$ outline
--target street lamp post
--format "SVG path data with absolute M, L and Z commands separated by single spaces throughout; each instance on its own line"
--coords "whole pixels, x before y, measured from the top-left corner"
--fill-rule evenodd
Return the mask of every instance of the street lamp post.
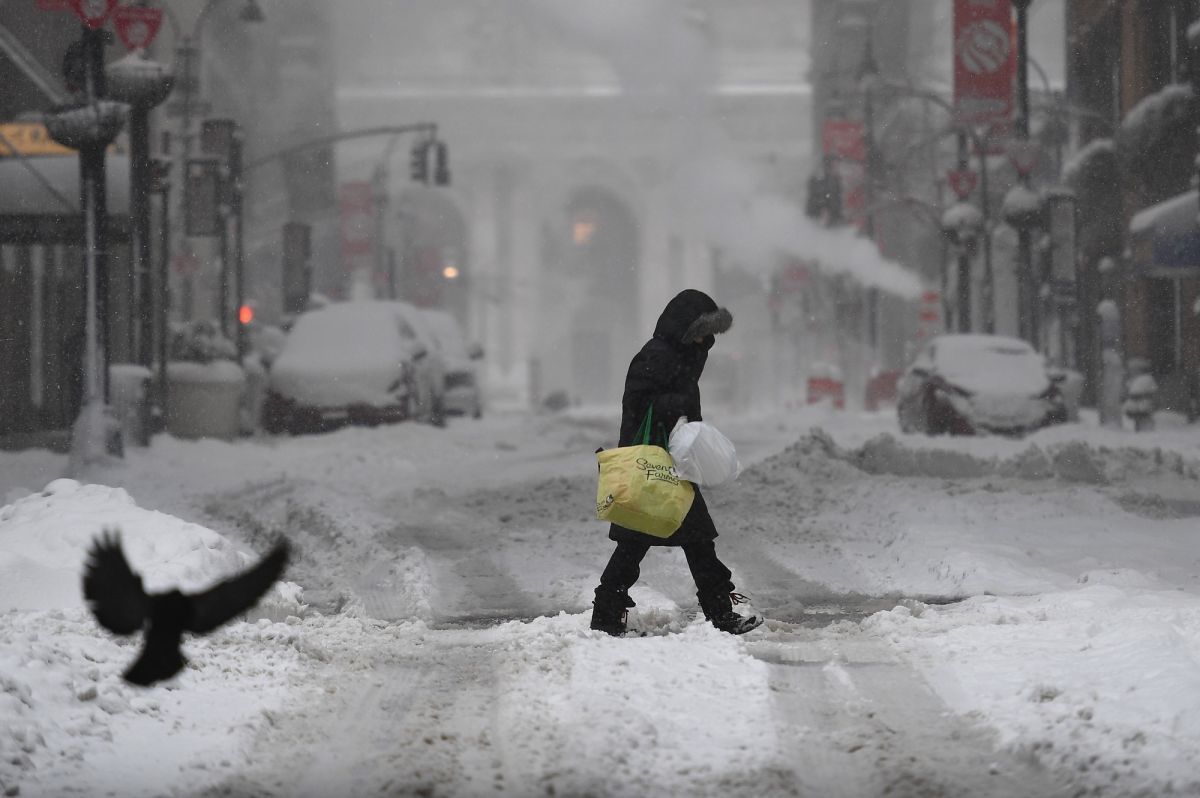
M 1018 323 L 1021 336 L 1036 346 L 1037 331 L 1035 322 L 1037 297 L 1033 279 L 1032 238 L 1033 223 L 1016 224 L 1018 235 L 1017 289 L 1018 293 Z M 1028 10 L 1032 0 L 1011 0 L 1016 11 L 1017 27 L 1017 52 L 1016 75 L 1017 105 L 1016 131 L 1019 147 L 1028 145 L 1030 134 L 1028 70 Z M 1028 169 L 1020 169 L 1020 179 L 1027 196 L 1030 190 Z
M 976 248 L 980 235 L 985 232 L 983 215 L 977 208 L 961 199 L 943 212 L 941 223 L 942 232 L 957 254 L 957 272 L 956 319 L 958 332 L 968 333 L 973 330 L 971 309 L 970 260 Z
M 170 187 L 169 176 L 171 164 L 168 159 L 152 159 L 150 191 L 159 197 L 160 216 L 159 223 L 158 262 L 155 269 L 154 292 L 153 332 L 152 337 L 155 343 L 155 356 L 157 363 L 156 384 L 158 429 L 165 424 L 165 405 L 168 392 L 167 377 L 168 343 L 168 314 L 170 303 L 169 284 L 170 232 Z
M 108 94 L 112 98 L 130 105 L 129 133 L 130 145 L 130 184 L 131 248 L 133 265 L 131 297 L 137 296 L 138 323 L 130 325 L 130 350 L 141 365 L 149 367 L 153 361 L 154 317 L 152 312 L 153 298 L 150 258 L 150 213 L 151 167 L 149 137 L 149 111 L 161 103 L 170 92 L 174 81 L 170 70 L 160 63 L 145 59 L 139 51 L 135 51 L 106 68 Z
M 121 130 L 127 110 L 125 104 L 104 100 L 103 60 L 104 32 L 85 24 L 72 65 L 82 90 L 82 103 L 55 107 L 43 117 L 51 139 L 80 152 L 80 176 L 85 275 L 85 331 L 83 377 L 83 394 L 80 411 L 72 430 L 71 467 L 75 472 L 87 465 L 121 453 L 120 428 L 107 405 L 108 396 L 107 253 L 107 219 L 105 149 Z

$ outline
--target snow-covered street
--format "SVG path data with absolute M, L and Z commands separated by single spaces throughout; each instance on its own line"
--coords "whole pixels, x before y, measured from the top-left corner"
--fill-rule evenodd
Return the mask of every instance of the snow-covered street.
M 719 551 L 767 624 L 738 639 L 702 622 L 682 553 L 664 548 L 647 557 L 630 621 L 644 635 L 615 639 L 587 630 L 591 591 L 612 545 L 591 515 L 595 447 L 608 444 L 616 414 L 497 415 L 440 430 L 412 424 L 299 438 L 258 438 L 232 444 L 162 439 L 82 483 L 54 480 L 63 463 L 40 451 L 0 457 L 0 684 L 0 780 L 8 794 L 31 795 L 940 795 L 1200 795 L 1200 547 L 1200 434 L 1186 426 L 1138 436 L 1071 424 L 1022 440 L 901 437 L 891 413 L 865 416 L 808 408 L 722 419 L 747 468 L 736 485 L 708 497 L 720 530 Z M 112 524 L 121 527 L 130 559 L 152 590 L 176 583 L 192 590 L 238 568 L 283 533 L 300 548 L 283 584 L 246 620 L 184 643 L 192 665 L 163 687 L 137 690 L 119 679 L 139 643 L 102 633 L 82 606 L 78 576 L 90 537 Z

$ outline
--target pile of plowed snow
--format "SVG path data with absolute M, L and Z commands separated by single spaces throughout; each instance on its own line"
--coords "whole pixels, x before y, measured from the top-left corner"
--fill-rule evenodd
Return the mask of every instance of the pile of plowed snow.
M 1017 453 L 1005 456 L 976 454 L 948 448 L 934 448 L 928 445 L 912 446 L 888 433 L 877 435 L 858 448 L 847 449 L 839 446 L 823 431 L 815 430 L 778 457 L 787 460 L 824 457 L 848 463 L 869 474 L 950 479 L 966 479 L 996 476 L 1035 481 L 1055 479 L 1065 482 L 1103 485 L 1145 478 L 1176 478 L 1200 484 L 1200 460 L 1171 450 L 1099 446 L 1078 440 L 1050 443 L 1044 446 L 1031 443 Z M 760 467 L 769 469 L 775 464 L 769 461 Z

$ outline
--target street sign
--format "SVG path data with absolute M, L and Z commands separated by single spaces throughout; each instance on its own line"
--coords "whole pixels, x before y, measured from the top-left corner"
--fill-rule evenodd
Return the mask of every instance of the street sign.
M 1037 143 L 1029 139 L 1013 138 L 1007 144 L 1006 149 L 1011 162 L 1019 175 L 1023 177 L 1028 175 L 1036 165 L 1039 157 L 1039 147 Z
M 224 163 L 229 163 L 235 147 L 235 140 L 238 134 L 236 121 L 232 119 L 223 118 L 221 119 L 204 119 L 201 125 L 200 138 L 200 150 L 206 154 L 213 155 L 221 159 Z
M 196 237 L 214 237 L 222 234 L 222 218 L 220 204 L 220 192 L 221 186 L 220 165 L 216 158 L 193 158 L 188 161 L 184 187 L 186 193 L 185 200 L 185 228 L 187 236 Z
M 1076 278 L 1077 238 L 1077 206 L 1075 194 L 1069 190 L 1051 189 L 1045 192 L 1046 214 L 1050 244 L 1050 277 L 1056 283 L 1066 283 L 1073 284 Z
M 87 27 L 94 30 L 102 28 L 116 7 L 118 0 L 69 0 L 70 7 Z
M 960 201 L 966 199 L 974 189 L 977 181 L 977 174 L 973 171 L 969 169 L 958 169 L 952 170 L 948 173 L 948 183 Z
M 127 49 L 132 50 L 148 48 L 156 37 L 162 22 L 163 13 L 161 9 L 142 6 L 123 6 L 116 9 L 113 15 L 114 23 L 118 36 Z
M 77 152 L 53 141 L 43 124 L 30 122 L 0 123 L 0 158 L 11 157 L 15 154 L 26 156 L 73 155 Z

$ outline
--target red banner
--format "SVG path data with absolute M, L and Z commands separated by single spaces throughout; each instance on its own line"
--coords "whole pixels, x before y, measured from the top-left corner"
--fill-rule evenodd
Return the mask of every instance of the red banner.
M 339 189 L 340 218 L 341 222 L 341 246 L 343 266 L 348 273 L 360 268 L 373 269 L 374 237 L 374 208 L 372 184 L 366 181 L 342 183 Z
M 1011 0 L 954 0 L 954 75 L 955 103 L 960 121 L 975 126 L 990 124 L 1009 117 L 1012 113 L 1016 46 Z
M 849 119 L 827 119 L 823 126 L 823 150 L 830 169 L 840 182 L 844 217 L 861 224 L 865 213 L 866 199 L 865 171 L 866 147 L 864 123 Z
M 161 25 L 163 14 L 161 9 L 139 6 L 121 6 L 114 12 L 113 17 L 117 35 L 128 50 L 146 49 L 154 40 Z
M 99 29 L 103 26 L 117 5 L 117 0 L 70 0 L 70 7 L 86 26 L 92 29 Z
M 825 155 L 858 162 L 865 162 L 865 140 L 863 123 L 855 120 L 845 119 L 829 119 L 824 122 L 823 131 L 823 150 Z

